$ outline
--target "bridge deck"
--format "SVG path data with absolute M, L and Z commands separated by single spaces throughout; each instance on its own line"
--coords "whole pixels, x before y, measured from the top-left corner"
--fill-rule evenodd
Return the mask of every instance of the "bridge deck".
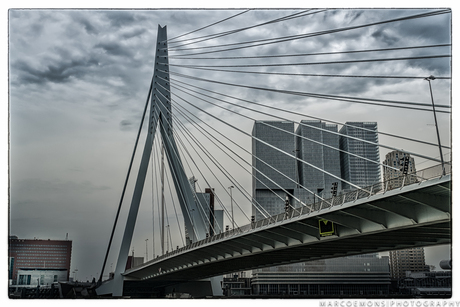
M 167 285 L 185 281 L 196 280 L 241 270 L 246 270 L 291 263 L 413 247 L 446 244 L 451 243 L 451 177 L 448 175 L 441 178 L 434 179 L 365 197 L 312 212 L 293 212 L 291 217 L 280 219 L 278 217 L 265 225 L 248 225 L 238 232 L 204 240 L 162 256 L 124 272 L 125 280 L 143 280 L 155 284 Z M 325 219 L 336 224 L 336 235 L 321 237 L 319 233 L 319 219 Z

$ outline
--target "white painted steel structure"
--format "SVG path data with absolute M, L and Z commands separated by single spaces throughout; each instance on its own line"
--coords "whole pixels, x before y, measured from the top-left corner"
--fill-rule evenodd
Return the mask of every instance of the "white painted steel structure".
M 116 265 L 111 293 L 115 296 L 122 296 L 124 278 L 121 274 L 125 271 L 125 267 L 128 256 L 143 190 L 147 171 L 151 154 L 153 141 L 158 127 L 162 138 L 167 158 L 168 164 L 173 175 L 173 180 L 178 196 L 179 201 L 184 217 L 185 226 L 188 231 L 188 236 L 193 243 L 206 237 L 206 227 L 203 218 L 195 218 L 192 223 L 190 216 L 190 212 L 195 211 L 202 216 L 206 214 L 201 207 L 197 205 L 190 185 L 181 162 L 178 149 L 173 136 L 171 110 L 171 104 L 169 78 L 169 73 L 163 71 L 168 65 L 167 35 L 166 27 L 158 26 L 155 63 L 150 105 L 149 122 L 149 127 L 138 173 L 135 187 L 119 252 Z
M 403 185 L 399 189 L 388 190 L 384 182 L 365 188 L 353 185 L 356 190 L 298 208 L 268 218 L 206 238 L 205 211 L 198 203 L 185 173 L 173 135 L 166 27 L 158 26 L 154 77 L 152 83 L 148 131 L 137 178 L 113 278 L 101 284 L 96 291 L 100 295 L 111 294 L 118 297 L 123 296 L 125 281 L 147 283 L 159 288 L 192 281 L 196 281 L 232 272 L 305 261 L 412 247 L 445 244 L 451 243 L 451 176 L 449 170 L 445 176 L 443 164 L 441 174 L 431 176 L 421 175 L 418 183 Z M 126 271 L 125 266 L 129 252 L 155 135 L 158 128 L 160 132 L 189 238 L 192 243 Z M 333 222 L 336 226 L 335 235 L 320 237 L 318 222 L 322 219 Z M 191 219 L 190 212 L 198 212 L 202 218 Z
M 281 214 L 200 241 L 166 254 L 123 273 L 125 280 L 144 282 L 161 287 L 237 271 L 291 263 L 421 246 L 427 246 L 451 243 L 451 175 L 447 174 L 388 191 L 380 184 L 366 188 L 367 194 L 362 190 L 353 191 L 321 202 L 319 210 L 313 210 L 307 206 L 285 214 Z M 336 235 L 325 237 L 319 236 L 318 219 L 324 219 L 334 222 L 336 226 Z M 110 279 L 98 289 L 102 294 L 104 288 L 110 289 Z M 419 173 L 443 170 L 439 166 Z

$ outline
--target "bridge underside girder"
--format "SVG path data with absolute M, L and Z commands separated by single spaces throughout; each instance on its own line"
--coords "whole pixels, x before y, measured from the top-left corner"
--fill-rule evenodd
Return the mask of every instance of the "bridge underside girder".
M 160 287 L 243 270 L 247 270 L 277 265 L 368 253 L 451 243 L 451 210 L 450 175 L 448 178 L 431 180 L 422 184 L 409 186 L 367 198 L 288 219 L 219 240 L 210 242 L 148 263 L 125 272 L 125 279 L 148 284 L 153 287 Z M 336 223 L 336 235 L 325 237 L 319 237 L 319 219 L 325 219 Z

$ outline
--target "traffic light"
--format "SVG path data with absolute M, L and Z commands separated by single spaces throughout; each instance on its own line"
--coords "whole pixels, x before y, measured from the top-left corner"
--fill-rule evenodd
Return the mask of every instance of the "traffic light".
M 253 214 L 251 217 L 251 223 L 254 223 L 255 221 L 255 217 Z
M 331 192 L 333 197 L 337 196 L 337 194 L 338 182 L 333 182 L 332 185 Z

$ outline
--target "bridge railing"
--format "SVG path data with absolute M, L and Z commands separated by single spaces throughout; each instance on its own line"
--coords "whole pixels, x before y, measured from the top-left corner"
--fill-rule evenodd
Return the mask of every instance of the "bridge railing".
M 169 252 L 155 258 L 146 263 L 154 262 L 194 248 L 199 246 L 239 234 L 248 232 L 254 229 L 260 228 L 292 218 L 296 216 L 305 215 L 333 206 L 341 205 L 348 202 L 353 202 L 359 199 L 366 198 L 378 194 L 382 194 L 390 190 L 401 188 L 408 185 L 417 184 L 435 178 L 439 178 L 443 176 L 442 165 L 436 165 L 407 175 L 398 177 L 366 187 L 359 189 L 343 192 L 336 196 L 328 199 L 324 199 L 318 202 L 307 204 L 297 208 L 294 208 L 286 212 L 265 218 L 237 228 L 226 231 Z M 446 175 L 451 173 L 451 163 L 444 165 Z

